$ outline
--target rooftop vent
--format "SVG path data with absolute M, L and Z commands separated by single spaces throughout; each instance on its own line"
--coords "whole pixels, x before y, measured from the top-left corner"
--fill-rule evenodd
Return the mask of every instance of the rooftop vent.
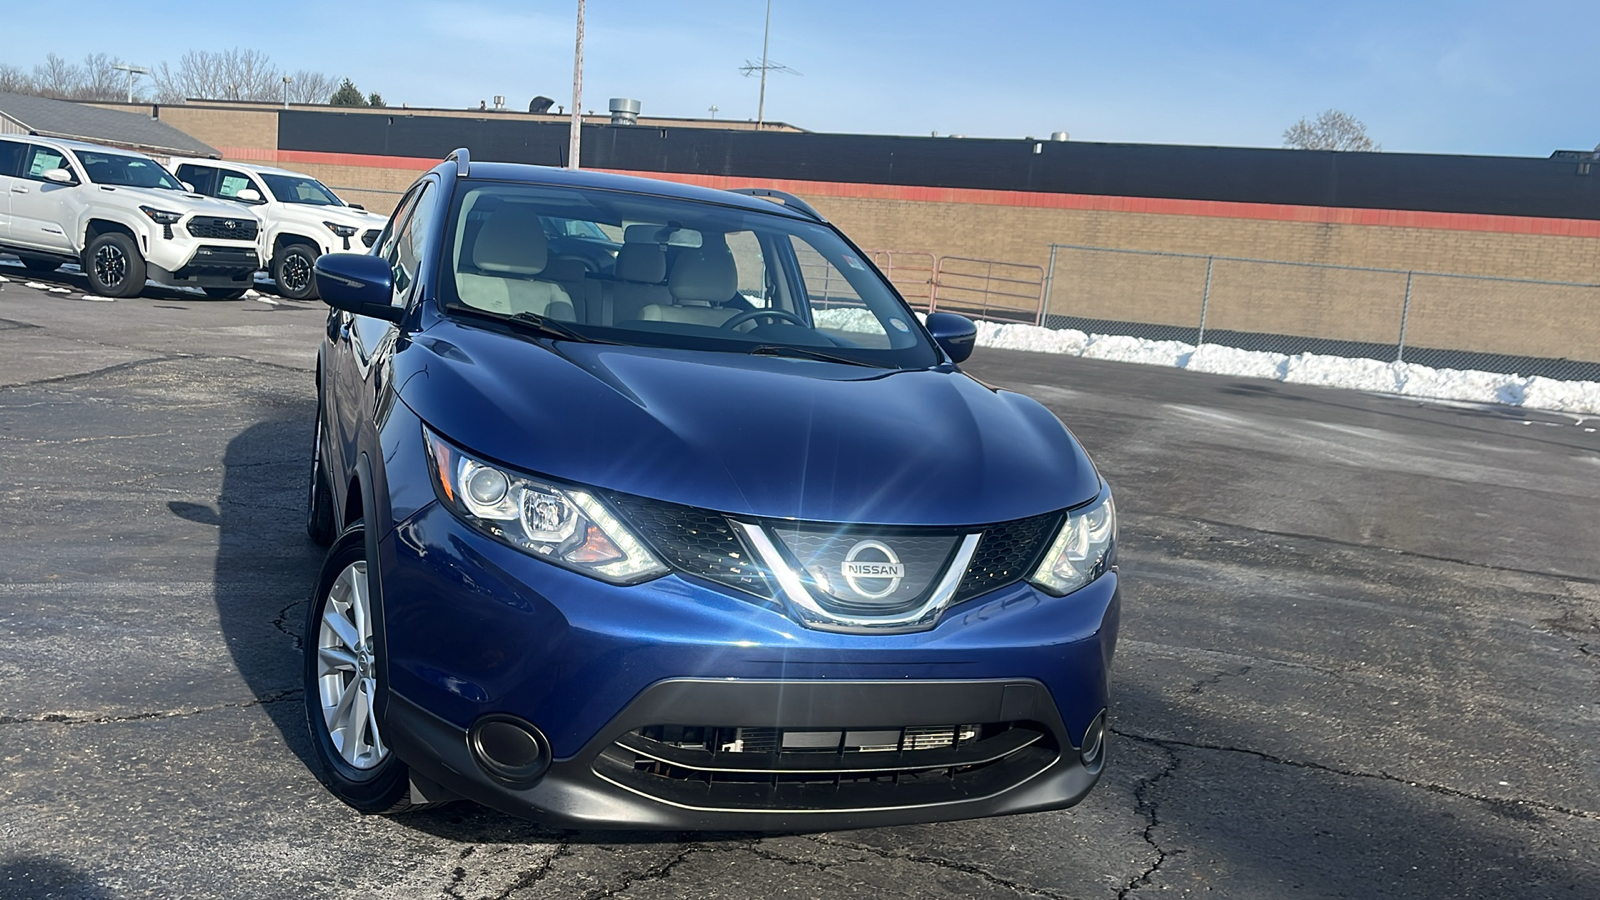
M 539 114 L 548 113 L 550 109 L 554 104 L 554 99 L 541 95 L 534 98 L 529 102 L 528 113 Z
M 609 103 L 612 125 L 636 125 L 641 108 L 641 104 L 639 100 L 628 98 L 610 98 Z

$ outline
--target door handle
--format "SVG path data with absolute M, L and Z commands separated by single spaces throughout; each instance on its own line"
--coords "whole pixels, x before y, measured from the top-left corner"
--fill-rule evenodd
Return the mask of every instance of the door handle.
M 14 193 L 19 193 L 24 194 L 29 192 L 28 186 L 17 184 L 12 186 L 11 191 Z

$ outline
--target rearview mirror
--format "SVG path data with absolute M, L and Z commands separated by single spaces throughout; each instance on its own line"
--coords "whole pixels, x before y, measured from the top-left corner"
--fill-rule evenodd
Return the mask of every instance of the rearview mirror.
M 380 257 L 353 253 L 331 253 L 319 256 L 314 265 L 314 277 L 318 293 L 329 306 L 355 314 L 398 323 L 405 315 L 405 308 L 392 305 L 393 289 L 393 275 L 388 261 Z
M 925 324 L 930 335 L 955 363 L 960 363 L 969 357 L 975 345 L 976 329 L 975 323 L 966 317 L 950 313 L 936 313 L 928 314 Z
M 71 184 L 75 183 L 75 179 L 70 171 L 64 168 L 53 168 L 44 171 L 41 176 L 47 181 L 59 184 Z
M 238 191 L 235 196 L 238 200 L 252 204 L 264 202 L 262 196 L 259 192 L 252 188 L 245 188 Z

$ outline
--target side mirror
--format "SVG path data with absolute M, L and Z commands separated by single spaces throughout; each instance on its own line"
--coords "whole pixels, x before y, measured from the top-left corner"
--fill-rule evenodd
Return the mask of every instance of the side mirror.
M 950 313 L 935 312 L 928 315 L 925 324 L 930 335 L 941 348 L 957 363 L 964 361 L 970 356 L 975 344 L 976 326 L 974 322 L 966 317 Z
M 186 192 L 193 194 L 198 193 L 193 184 L 186 181 L 181 181 L 180 183 Z
M 263 202 L 262 196 L 259 192 L 252 188 L 245 188 L 240 190 L 236 193 L 235 198 L 246 203 L 257 204 Z
M 355 314 L 398 323 L 405 315 L 406 309 L 392 305 L 393 275 L 388 261 L 380 257 L 353 253 L 332 253 L 319 256 L 314 267 L 314 277 L 318 293 L 329 306 Z
M 76 181 L 71 172 L 64 168 L 54 168 L 43 171 L 42 176 L 46 181 L 59 184 L 72 184 Z

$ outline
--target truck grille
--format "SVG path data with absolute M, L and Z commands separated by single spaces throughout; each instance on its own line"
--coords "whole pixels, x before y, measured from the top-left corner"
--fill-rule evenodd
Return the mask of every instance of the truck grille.
M 257 223 L 252 219 L 205 216 L 195 216 L 188 221 L 186 228 L 191 235 L 198 238 L 255 241 L 257 234 Z
M 638 729 L 619 738 L 595 760 L 597 774 L 662 801 L 702 808 L 737 809 L 814 809 L 841 810 L 915 805 L 986 796 L 1023 782 L 1056 761 L 1058 754 L 1046 728 L 1031 722 L 841 729 L 657 725 Z

